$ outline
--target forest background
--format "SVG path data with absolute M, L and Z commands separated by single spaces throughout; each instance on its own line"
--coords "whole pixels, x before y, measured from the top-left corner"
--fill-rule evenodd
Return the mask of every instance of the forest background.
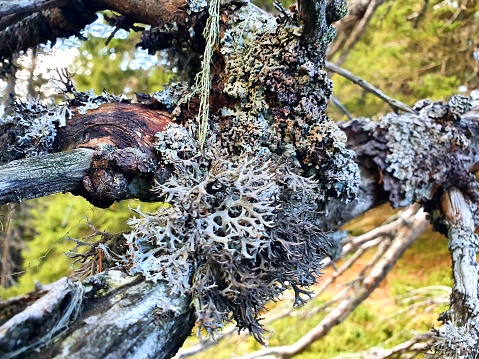
M 420 99 L 445 100 L 454 92 L 479 99 L 479 5 L 474 1 L 422 1 L 418 0 L 394 1 L 377 1 L 378 6 L 358 42 L 336 52 L 329 59 L 371 83 L 389 95 L 409 105 Z M 297 358 L 360 357 L 372 347 L 389 348 L 403 342 L 438 325 L 437 318 L 447 307 L 451 284 L 451 264 L 446 239 L 429 229 L 421 235 L 398 263 L 382 285 L 343 322 Z M 3 206 L 0 211 L 1 233 L 0 300 L 33 290 L 36 283 L 47 284 L 71 273 L 72 259 L 65 255 L 76 245 L 69 238 L 82 238 L 92 233 L 92 227 L 113 232 L 128 230 L 127 221 L 133 214 L 127 208 L 141 206 L 143 211 L 155 210 L 159 203 L 141 203 L 137 201 L 124 201 L 104 210 L 92 206 L 81 197 L 65 194 Z M 105 41 L 114 28 L 97 25 L 89 26 L 83 35 L 91 40 L 85 42 L 75 39 L 30 51 L 16 59 L 15 81 L 3 82 L 1 102 L 7 106 L 12 100 L 12 92 L 20 99 L 29 96 L 48 98 L 52 92 L 52 82 L 48 80 L 54 75 L 59 62 L 50 60 L 51 54 L 70 57 L 69 71 L 76 74 L 72 79 L 79 90 L 92 90 L 98 94 L 105 88 L 114 93 L 132 97 L 138 92 L 150 93 L 159 89 L 173 79 L 183 69 L 169 66 L 167 51 L 151 56 L 134 48 L 138 34 L 119 31 L 106 46 Z M 325 305 L 359 272 L 368 264 L 375 252 L 374 248 L 362 254 L 347 271 L 336 279 L 334 285 L 303 307 L 269 324 L 268 340 L 271 346 L 294 343 L 326 315 Z M 349 116 L 378 118 L 391 110 L 383 101 L 342 77 L 331 74 L 334 84 L 334 96 L 347 110 Z M 350 236 L 358 236 L 386 222 L 396 211 L 385 205 L 373 210 L 345 227 Z M 246 335 L 234 335 L 220 342 L 214 349 L 217 358 L 241 355 L 260 348 L 259 344 Z M 347 120 L 346 114 L 331 102 L 328 115 L 336 121 Z M 325 269 L 319 284 L 334 276 L 335 270 L 331 267 Z M 271 308 L 291 305 L 291 299 L 286 294 L 284 302 L 271 304 Z M 272 4 L 264 0 L 256 3 L 269 11 L 274 11 Z M 194 357 L 209 358 L 212 354 L 205 352 Z M 341 266 L 348 258 L 340 259 L 336 266 Z

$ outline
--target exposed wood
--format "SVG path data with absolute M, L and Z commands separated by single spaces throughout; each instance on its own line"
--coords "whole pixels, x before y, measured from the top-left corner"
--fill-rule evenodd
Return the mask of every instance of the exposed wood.
M 82 283 L 64 278 L 45 289 L 39 289 L 41 298 L 25 310 L 15 315 L 0 327 L 0 357 L 5 358 L 19 357 L 20 353 L 22 358 L 78 358 L 85 359 L 108 358 L 169 358 L 174 355 L 191 331 L 194 321 L 188 297 L 171 294 L 166 283 L 147 283 L 140 277 L 129 277 L 119 271 L 112 271 L 91 277 Z M 41 348 L 48 344 L 52 344 L 38 352 L 26 353 L 27 349 Z
M 78 114 L 78 108 L 73 108 L 74 114 L 73 118 L 67 121 L 67 126 L 58 129 L 54 145 L 55 151 L 63 151 L 79 147 L 96 149 L 102 146 L 109 145 L 119 149 L 123 149 L 128 147 L 137 148 L 144 151 L 153 147 L 155 142 L 155 134 L 164 130 L 169 123 L 171 123 L 173 117 L 169 112 L 150 108 L 146 106 L 138 104 L 118 103 L 107 103 L 94 110 L 89 110 L 84 114 Z
M 94 151 L 90 149 L 78 149 L 69 152 L 57 153 L 42 157 L 36 158 L 30 158 L 14 161 L 0 167 L 0 203 L 16 202 L 20 202 L 27 199 L 40 197 L 59 192 L 75 191 L 81 189 L 83 177 L 88 174 Z

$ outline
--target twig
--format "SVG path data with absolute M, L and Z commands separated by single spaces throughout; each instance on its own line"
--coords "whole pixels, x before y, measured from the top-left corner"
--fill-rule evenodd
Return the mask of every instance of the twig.
M 332 310 L 319 324 L 295 343 L 291 345 L 278 347 L 266 348 L 242 357 L 242 359 L 250 359 L 273 355 L 282 359 L 291 357 L 304 351 L 317 340 L 323 337 L 329 332 L 331 328 L 340 323 L 361 303 L 376 289 L 404 252 L 414 241 L 425 228 L 427 224 L 425 213 L 416 206 L 412 206 L 402 214 L 402 225 L 397 231 L 397 237 L 393 240 L 389 242 L 389 246 L 382 257 L 376 264 L 369 274 L 350 293 L 349 297 L 342 300 L 337 307 Z
M 325 62 L 325 69 L 338 74 L 358 85 L 364 89 L 368 92 L 378 97 L 390 105 L 393 109 L 397 109 L 406 112 L 416 114 L 418 113 L 412 109 L 412 108 L 397 100 L 393 99 L 386 95 L 380 90 L 364 80 L 354 75 L 350 72 L 330 62 Z
M 432 331 L 427 333 L 419 334 L 409 340 L 389 349 L 377 348 L 373 348 L 369 350 L 358 353 L 349 354 L 337 356 L 333 359 L 359 358 L 370 359 L 378 359 L 397 358 L 400 354 L 402 358 L 406 358 L 405 354 L 409 352 L 412 353 L 412 357 L 416 356 L 420 353 L 427 349 L 428 346 L 433 338 L 434 334 Z
M 331 95 L 330 99 L 334 104 L 337 107 L 346 115 L 349 121 L 352 121 L 353 119 L 353 118 L 346 108 L 336 97 L 332 96 Z

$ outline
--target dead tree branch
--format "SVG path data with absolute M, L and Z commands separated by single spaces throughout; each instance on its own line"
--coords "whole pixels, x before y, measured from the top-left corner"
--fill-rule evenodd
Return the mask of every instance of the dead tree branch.
M 336 24 L 337 33 L 337 37 L 335 41 L 331 46 L 328 52 L 328 60 L 331 61 L 334 56 L 340 53 L 339 60 L 335 61 L 336 65 L 341 66 L 345 61 L 350 52 L 365 32 L 369 23 L 371 20 L 377 9 L 385 0 L 354 0 L 352 1 L 348 1 L 348 12 L 346 16 Z
M 0 167 L 0 203 L 3 204 L 10 202 L 20 202 L 32 198 L 40 197 L 55 193 L 66 191 L 79 191 L 82 187 L 82 179 L 88 174 L 93 156 L 94 151 L 87 149 L 78 149 L 68 152 L 63 152 L 37 158 L 31 158 L 14 161 Z
M 194 320 L 188 297 L 173 294 L 166 283 L 147 283 L 140 277 L 127 276 L 118 271 L 109 271 L 89 278 L 82 283 L 73 282 L 65 278 L 41 290 L 40 298 L 26 309 L 18 313 L 0 326 L 0 357 L 5 358 L 12 358 L 22 354 L 22 358 L 38 357 L 40 353 L 29 350 L 42 348 L 41 358 L 58 356 L 72 358 L 100 358 L 108 355 L 112 357 L 159 358 L 169 358 L 174 355 L 193 328 Z M 22 297 L 11 301 L 8 308 L 0 308 L 4 311 L 15 307 L 16 302 L 21 302 Z M 94 345 L 100 341 L 102 345 Z
M 386 95 L 381 91 L 369 83 L 362 79 L 354 75 L 350 72 L 330 62 L 325 62 L 325 68 L 331 72 L 336 73 L 354 83 L 358 85 L 364 89 L 368 92 L 378 97 L 382 100 L 390 105 L 393 109 L 397 109 L 405 112 L 412 113 L 418 113 L 408 106 L 399 101 L 392 98 Z

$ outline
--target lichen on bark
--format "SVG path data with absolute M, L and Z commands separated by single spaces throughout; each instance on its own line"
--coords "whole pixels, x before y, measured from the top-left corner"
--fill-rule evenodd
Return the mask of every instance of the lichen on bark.
M 336 246 L 322 232 L 318 216 L 332 197 L 347 202 L 355 198 L 358 188 L 359 176 L 353 153 L 345 148 L 346 135 L 324 114 L 333 85 L 322 69 L 326 47 L 331 38 L 332 26 L 324 20 L 326 32 L 319 37 L 303 36 L 303 25 L 295 13 L 279 19 L 272 18 L 250 4 L 226 3 L 222 10 L 227 21 L 220 24 L 222 37 L 211 71 L 211 95 L 209 101 L 209 133 L 204 146 L 198 140 L 199 124 L 192 119 L 198 109 L 198 99 L 187 95 L 182 97 L 170 89 L 155 94 L 155 100 L 166 101 L 174 117 L 171 124 L 157 134 L 157 150 L 160 156 L 159 166 L 169 175 L 157 178 L 159 184 L 154 191 L 171 206 L 160 208 L 157 213 L 147 213 L 137 210 L 138 218 L 131 219 L 132 231 L 127 237 L 132 273 L 142 273 L 151 280 L 167 280 L 175 293 L 191 293 L 199 326 L 213 335 L 229 320 L 234 320 L 239 329 L 249 329 L 258 341 L 264 344 L 263 330 L 259 320 L 267 300 L 276 300 L 288 287 L 294 289 L 296 296 L 295 304 L 302 305 L 308 294 L 306 289 L 317 280 L 322 259 Z M 186 87 L 175 85 L 178 91 L 183 94 Z M 326 3 L 320 2 L 318 6 L 326 7 Z

